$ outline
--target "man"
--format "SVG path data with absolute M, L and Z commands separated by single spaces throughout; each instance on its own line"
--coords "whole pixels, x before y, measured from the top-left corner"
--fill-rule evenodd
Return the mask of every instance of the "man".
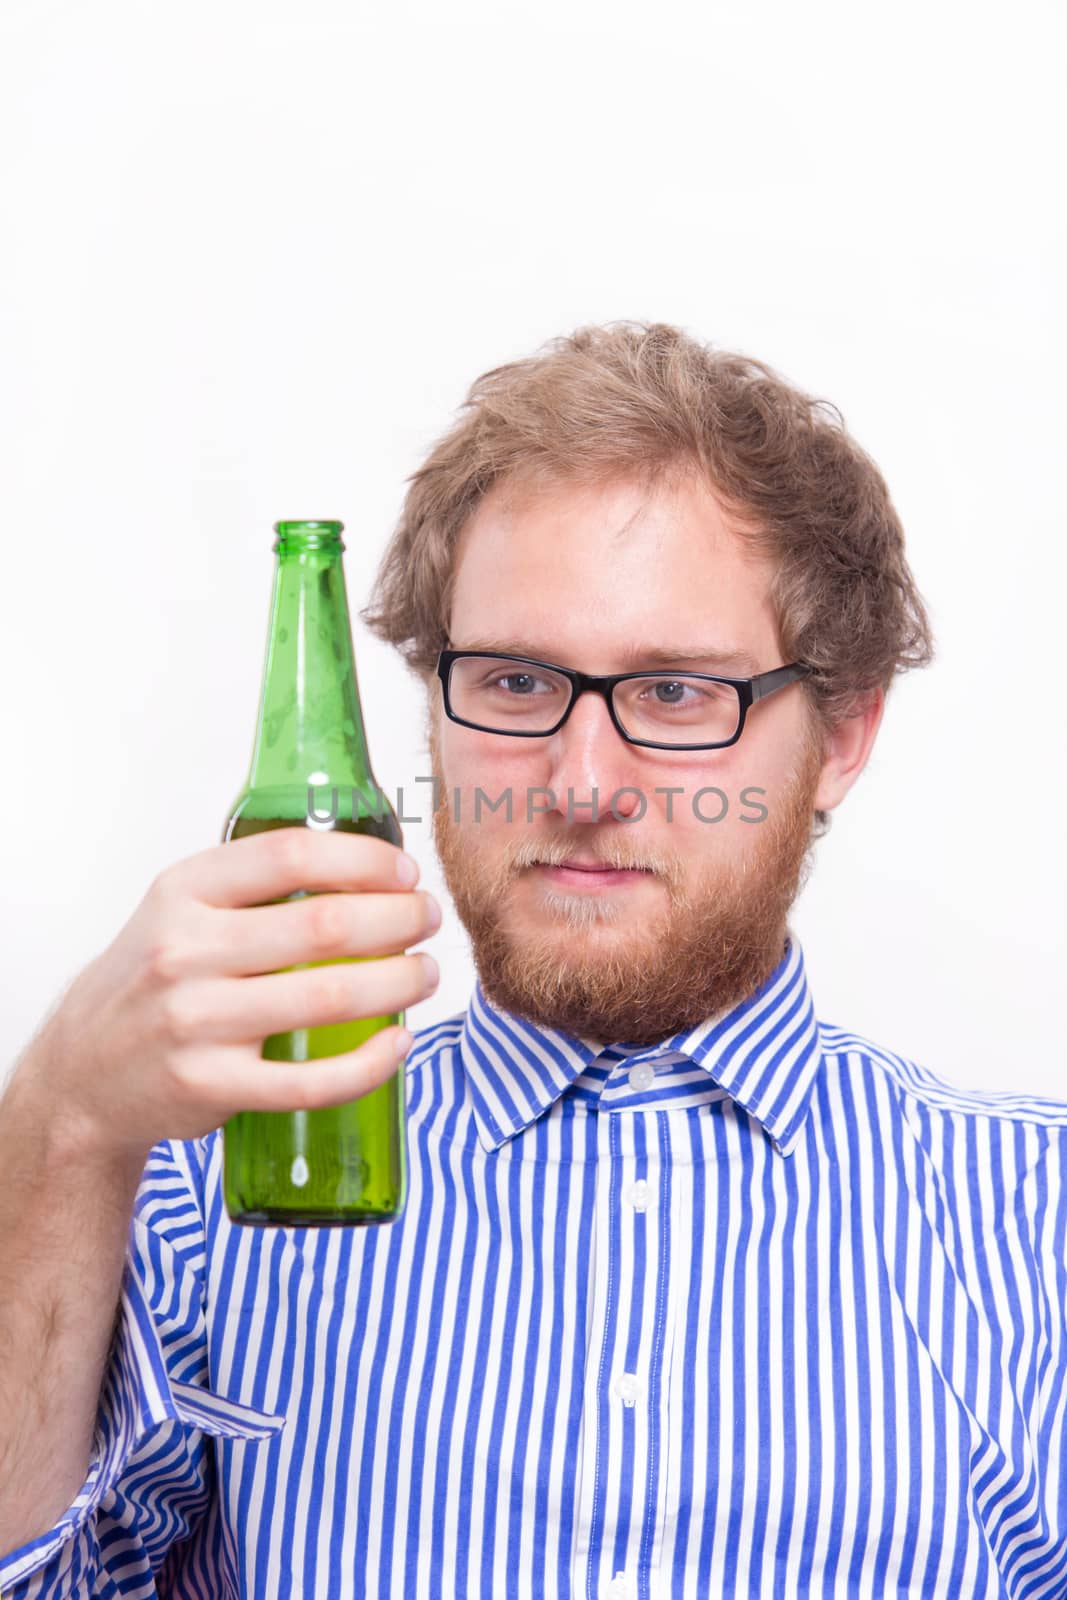
M 381 842 L 291 829 L 203 852 L 163 873 L 117 942 L 77 981 L 15 1072 L 3 1112 L 4 1470 L 2 1593 L 207 1596 L 1056 1596 L 1067 1588 L 1065 1106 L 954 1090 L 911 1062 L 816 1018 L 801 951 L 787 921 L 819 835 L 866 765 L 894 674 L 932 658 L 929 628 L 883 479 L 833 414 L 752 360 L 707 349 L 665 325 L 589 328 L 477 381 L 462 416 L 415 476 L 366 618 L 425 682 L 436 794 L 433 829 L 449 888 L 471 939 L 479 979 L 468 1009 L 405 1040 L 388 1029 L 350 1057 L 295 1068 L 259 1061 L 257 1040 L 281 1027 L 335 1019 L 320 988 L 261 975 L 316 954 L 383 954 L 349 973 L 344 1015 L 381 1015 L 433 991 L 409 947 L 434 927 L 433 908 Z M 327 1104 L 370 1090 L 393 1071 L 406 1054 L 410 1186 L 404 1214 L 389 1227 L 337 1230 L 236 1228 L 220 1201 L 218 1123 L 235 1108 Z M 330 912 L 261 904 L 298 886 L 333 889 Z M 130 1209 L 135 1210 L 115 1339 L 107 1358 Z

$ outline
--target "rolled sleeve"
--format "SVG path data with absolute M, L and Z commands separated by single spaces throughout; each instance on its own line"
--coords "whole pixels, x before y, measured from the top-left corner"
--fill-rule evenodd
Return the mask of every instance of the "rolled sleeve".
M 172 1545 L 190 1535 L 207 1508 L 214 1489 L 214 1472 L 206 1435 L 254 1441 L 272 1438 L 285 1421 L 209 1390 L 204 1306 L 204 1239 L 198 1144 L 164 1144 L 153 1149 L 140 1186 L 130 1232 L 119 1313 L 100 1398 L 92 1454 L 83 1488 L 53 1528 L 0 1559 L 0 1595 L 5 1600 L 43 1600 L 47 1597 L 155 1596 L 155 1575 Z

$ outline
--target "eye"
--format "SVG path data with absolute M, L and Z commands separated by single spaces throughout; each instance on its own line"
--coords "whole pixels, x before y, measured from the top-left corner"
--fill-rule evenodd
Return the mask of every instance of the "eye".
M 694 686 L 679 680 L 665 680 L 655 683 L 652 687 L 652 691 L 656 699 L 664 704 L 680 704 L 686 692 L 695 693 Z
M 527 672 L 511 672 L 495 675 L 490 681 L 492 687 L 514 685 L 510 689 L 505 687 L 504 692 L 522 697 L 526 697 L 535 692 L 535 686 L 539 683 L 546 689 L 552 688 L 544 679 Z
M 678 707 L 684 709 L 695 709 L 698 705 L 713 703 L 722 696 L 722 688 L 718 684 L 681 678 L 675 679 L 666 678 L 641 682 L 635 685 L 638 700 L 653 709 Z

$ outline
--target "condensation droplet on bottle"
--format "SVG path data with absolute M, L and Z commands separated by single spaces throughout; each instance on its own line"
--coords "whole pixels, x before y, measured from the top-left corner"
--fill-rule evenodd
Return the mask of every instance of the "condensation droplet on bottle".
M 310 1176 L 308 1164 L 303 1155 L 298 1155 L 293 1161 L 290 1174 L 291 1181 L 294 1186 L 300 1188 L 306 1184 Z

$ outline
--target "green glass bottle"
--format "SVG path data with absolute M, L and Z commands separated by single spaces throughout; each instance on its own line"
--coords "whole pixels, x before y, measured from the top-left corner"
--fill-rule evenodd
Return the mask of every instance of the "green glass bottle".
M 331 520 L 276 523 L 276 567 L 259 717 L 249 776 L 225 823 L 223 842 L 294 824 L 368 834 L 402 845 L 402 834 L 394 812 L 373 778 L 362 719 L 342 562 L 342 524 Z M 332 1226 L 389 1222 L 402 1212 L 406 1189 L 404 1070 L 362 1098 L 337 1107 L 291 1112 L 241 1112 L 224 1126 L 224 1194 L 230 1217 L 253 1225 Z M 403 1012 L 269 1036 L 261 1049 L 264 1059 L 301 1062 L 352 1050 L 381 1028 L 403 1021 Z

